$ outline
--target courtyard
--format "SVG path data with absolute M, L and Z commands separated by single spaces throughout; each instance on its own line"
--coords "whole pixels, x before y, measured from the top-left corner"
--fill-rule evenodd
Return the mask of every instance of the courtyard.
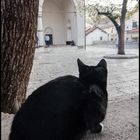
M 138 121 L 138 103 L 139 91 L 138 84 L 139 80 L 138 78 L 139 72 L 138 57 L 133 59 L 106 59 L 107 63 L 108 71 L 108 82 L 107 87 L 109 98 L 107 114 L 106 118 L 103 123 L 104 125 L 104 129 L 103 133 L 97 135 L 88 133 L 84 140 L 93 140 L 91 139 L 100 140 L 138 140 L 139 133 L 138 126 L 139 128 Z M 78 76 L 77 58 L 80 58 L 85 64 L 90 65 L 96 65 L 105 55 L 112 54 L 116 54 L 118 50 L 114 47 L 99 47 L 91 46 L 84 48 L 79 48 L 75 46 L 58 46 L 60 47 L 55 47 L 43 48 L 45 47 L 36 48 L 35 54 L 32 71 L 30 77 L 27 93 L 27 97 L 29 95 L 36 89 L 45 83 L 57 77 L 67 75 L 73 75 Z M 2 134 L 1 136 L 2 140 L 8 140 L 8 136 L 13 115 L 5 114 L 2 113 L 1 121 L 2 123 Z M 139 55 L 137 46 L 136 48 L 126 48 L 126 54 L 134 54 Z

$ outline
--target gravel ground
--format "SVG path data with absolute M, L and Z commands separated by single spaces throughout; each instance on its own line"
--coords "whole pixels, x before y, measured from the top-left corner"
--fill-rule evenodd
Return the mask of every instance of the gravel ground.
M 106 59 L 108 64 L 108 86 L 109 100 L 107 114 L 106 118 L 103 123 L 104 125 L 104 129 L 103 133 L 97 135 L 93 135 L 88 132 L 84 140 L 139 140 L 139 128 L 138 121 L 139 123 L 138 107 L 139 99 L 138 101 L 139 96 L 138 81 L 138 59 L 136 58 L 134 59 L 124 59 L 126 60 L 118 59 Z M 100 47 L 89 47 L 88 46 L 86 50 L 82 49 L 78 49 L 77 47 L 59 47 L 57 48 L 53 47 L 48 48 L 37 48 L 36 50 L 33 67 L 28 87 L 27 96 L 32 93 L 32 91 L 50 80 L 63 75 L 69 74 L 73 75 L 78 76 L 77 66 L 76 59 L 79 58 L 86 64 L 96 65 L 103 56 L 108 54 L 112 54 L 112 53 L 116 54 L 116 49 L 111 47 L 110 48 Z M 11 123 L 14 115 L 4 114 L 6 113 L 1 113 L 1 140 L 8 140 L 8 136 L 10 131 Z M 130 49 L 126 49 L 126 54 L 138 54 L 138 48 Z

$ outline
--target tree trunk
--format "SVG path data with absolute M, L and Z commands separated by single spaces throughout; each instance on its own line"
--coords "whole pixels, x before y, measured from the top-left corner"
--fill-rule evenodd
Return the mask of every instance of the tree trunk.
M 125 53 L 124 44 L 125 30 L 125 19 L 127 11 L 126 7 L 127 5 L 127 1 L 129 0 L 123 0 L 123 4 L 121 12 L 120 25 L 120 29 L 118 33 L 118 54 L 124 55 Z
M 107 12 L 100 12 L 98 11 L 100 10 L 96 9 L 98 13 L 98 15 L 104 15 L 106 16 L 111 20 L 115 27 L 117 31 L 118 35 L 118 54 L 124 55 L 125 54 L 124 43 L 125 29 L 125 19 L 127 11 L 126 7 L 127 5 L 128 0 L 123 0 L 122 8 L 121 12 L 120 25 L 117 23 L 115 16 L 112 15 L 114 14 Z
M 25 100 L 26 96 L 26 92 L 30 74 L 32 67 L 34 55 L 36 38 L 37 27 L 38 7 L 38 0 L 2 0 L 1 3 L 1 111 L 7 113 L 16 113 L 19 108 Z
M 118 54 L 124 55 L 125 54 L 124 43 L 124 28 L 121 28 L 120 26 L 120 30 L 118 32 Z

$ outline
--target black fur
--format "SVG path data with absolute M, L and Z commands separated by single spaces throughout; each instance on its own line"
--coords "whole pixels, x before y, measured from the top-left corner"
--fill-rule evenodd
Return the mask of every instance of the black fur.
M 11 131 L 9 139 L 12 140 L 79 140 L 83 137 L 87 130 L 89 130 L 94 133 L 98 133 L 102 130 L 100 123 L 104 120 L 106 112 L 107 104 L 107 93 L 106 89 L 107 81 L 107 66 L 106 62 L 103 58 L 97 66 L 88 66 L 84 64 L 78 59 L 79 74 L 79 78 L 72 76 L 66 76 L 57 78 L 40 87 L 31 94 L 27 99 L 21 108 L 15 116 L 12 124 Z

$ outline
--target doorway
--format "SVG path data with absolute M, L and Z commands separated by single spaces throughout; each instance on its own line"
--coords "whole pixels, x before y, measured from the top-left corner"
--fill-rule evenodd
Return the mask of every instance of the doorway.
M 50 40 L 49 41 L 49 45 L 53 45 L 53 35 L 51 34 L 45 34 L 45 36 L 49 36 Z

